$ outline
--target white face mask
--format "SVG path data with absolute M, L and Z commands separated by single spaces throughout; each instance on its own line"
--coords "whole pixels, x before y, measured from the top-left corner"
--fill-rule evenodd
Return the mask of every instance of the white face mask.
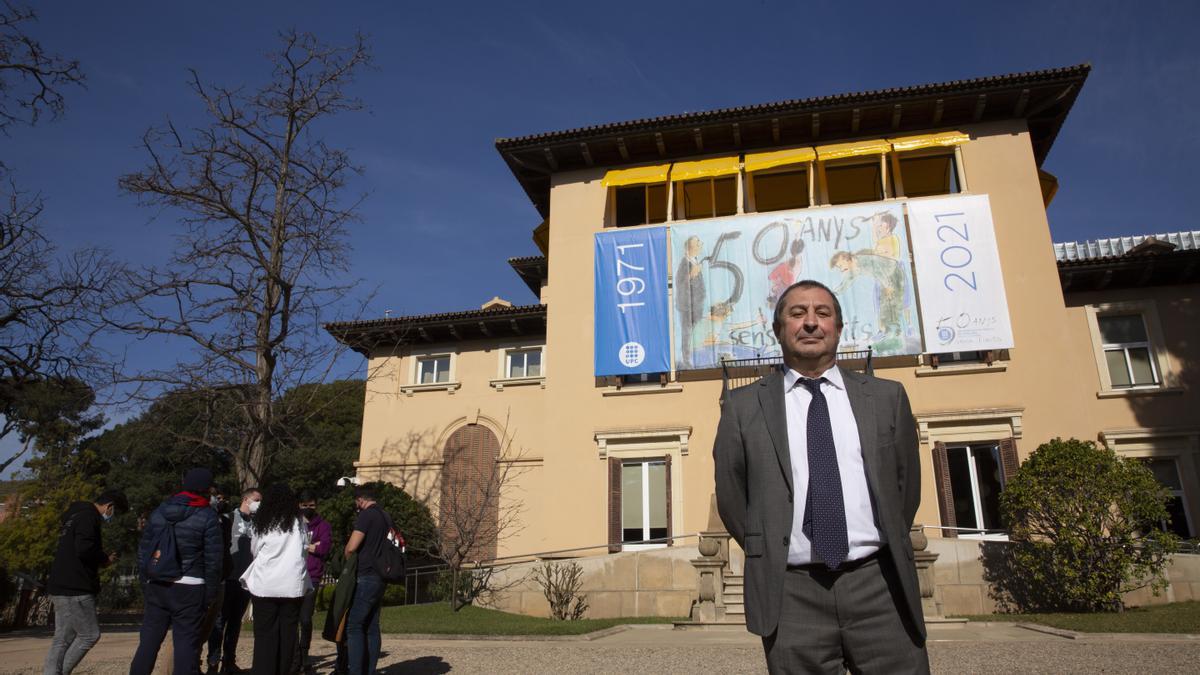
M 250 514 L 256 513 L 260 506 L 261 501 L 253 501 L 249 504 L 248 509 Z

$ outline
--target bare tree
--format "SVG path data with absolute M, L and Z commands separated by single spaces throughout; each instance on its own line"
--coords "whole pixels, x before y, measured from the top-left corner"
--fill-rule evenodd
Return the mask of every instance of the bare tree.
M 280 418 L 277 403 L 282 392 L 300 383 L 322 380 L 332 366 L 337 346 L 320 331 L 321 317 L 354 286 L 342 280 L 348 271 L 347 225 L 354 221 L 359 199 L 343 199 L 347 179 L 357 171 L 346 152 L 326 145 L 314 127 L 332 115 L 362 109 L 362 102 L 346 93 L 357 71 L 369 63 L 370 53 L 361 35 L 348 47 L 325 46 L 310 34 L 283 33 L 281 49 L 269 57 L 273 67 L 270 81 L 257 91 L 206 84 L 194 70 L 189 84 L 207 110 L 209 125 L 184 132 L 171 123 L 146 133 L 142 142 L 149 159 L 147 168 L 120 178 L 120 187 L 146 204 L 178 211 L 183 230 L 168 264 L 129 271 L 122 284 L 121 311 L 107 315 L 108 325 L 139 337 L 159 337 L 189 345 L 191 354 L 170 367 L 139 371 L 128 379 L 139 384 L 138 395 L 152 398 L 164 389 L 193 391 L 209 397 L 211 416 L 193 440 L 232 451 L 242 485 L 259 482 L 279 446 Z
M 64 87 L 83 84 L 84 77 L 78 63 L 47 52 L 40 43 L 28 35 L 24 29 L 38 18 L 33 10 L 4 0 L 0 8 L 0 131 L 7 132 L 8 127 L 17 123 L 36 124 L 41 116 L 48 113 L 53 117 L 61 115 L 66 105 L 61 91 Z
M 3 188 L 5 201 L 0 210 L 0 417 L 0 439 L 28 427 L 31 408 L 27 399 L 46 385 L 72 378 L 96 381 L 103 364 L 99 353 L 91 344 L 94 331 L 92 310 L 98 305 L 117 268 L 98 249 L 82 250 L 66 256 L 58 256 L 54 246 L 42 233 L 39 221 L 43 206 L 39 197 L 22 193 L 10 181 Z M 28 451 L 30 445 L 27 441 L 21 451 L 0 463 L 1 472 Z

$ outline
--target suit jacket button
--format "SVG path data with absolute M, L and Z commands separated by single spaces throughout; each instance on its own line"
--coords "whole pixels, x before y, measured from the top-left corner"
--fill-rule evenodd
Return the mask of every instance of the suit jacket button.
M 786 547 L 789 543 L 789 537 L 785 536 L 782 538 L 782 542 Z

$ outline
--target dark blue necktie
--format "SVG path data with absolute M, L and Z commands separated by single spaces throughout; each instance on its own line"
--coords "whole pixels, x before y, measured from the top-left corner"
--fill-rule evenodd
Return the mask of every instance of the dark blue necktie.
M 836 570 L 845 560 L 848 554 L 848 536 L 842 488 L 828 405 L 820 385 L 826 378 L 798 380 L 813 394 L 807 413 L 807 453 L 809 476 L 804 520 L 802 530 L 812 543 L 812 550 L 830 570 Z

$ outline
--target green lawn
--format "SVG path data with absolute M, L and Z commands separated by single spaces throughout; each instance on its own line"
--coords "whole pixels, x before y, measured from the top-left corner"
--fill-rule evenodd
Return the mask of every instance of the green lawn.
M 671 623 L 682 619 L 662 617 L 583 619 L 575 621 L 560 621 L 514 614 L 471 606 L 452 612 L 447 603 L 389 607 L 382 608 L 381 631 L 387 633 L 490 635 L 580 635 L 622 624 Z M 314 617 L 314 626 L 319 627 L 325 625 L 323 612 Z
M 966 617 L 972 621 L 982 621 L 1027 622 L 1080 632 L 1113 633 L 1181 633 L 1200 634 L 1200 602 L 1190 601 L 1139 608 L 1132 608 L 1120 613 L 1070 613 L 973 615 Z

